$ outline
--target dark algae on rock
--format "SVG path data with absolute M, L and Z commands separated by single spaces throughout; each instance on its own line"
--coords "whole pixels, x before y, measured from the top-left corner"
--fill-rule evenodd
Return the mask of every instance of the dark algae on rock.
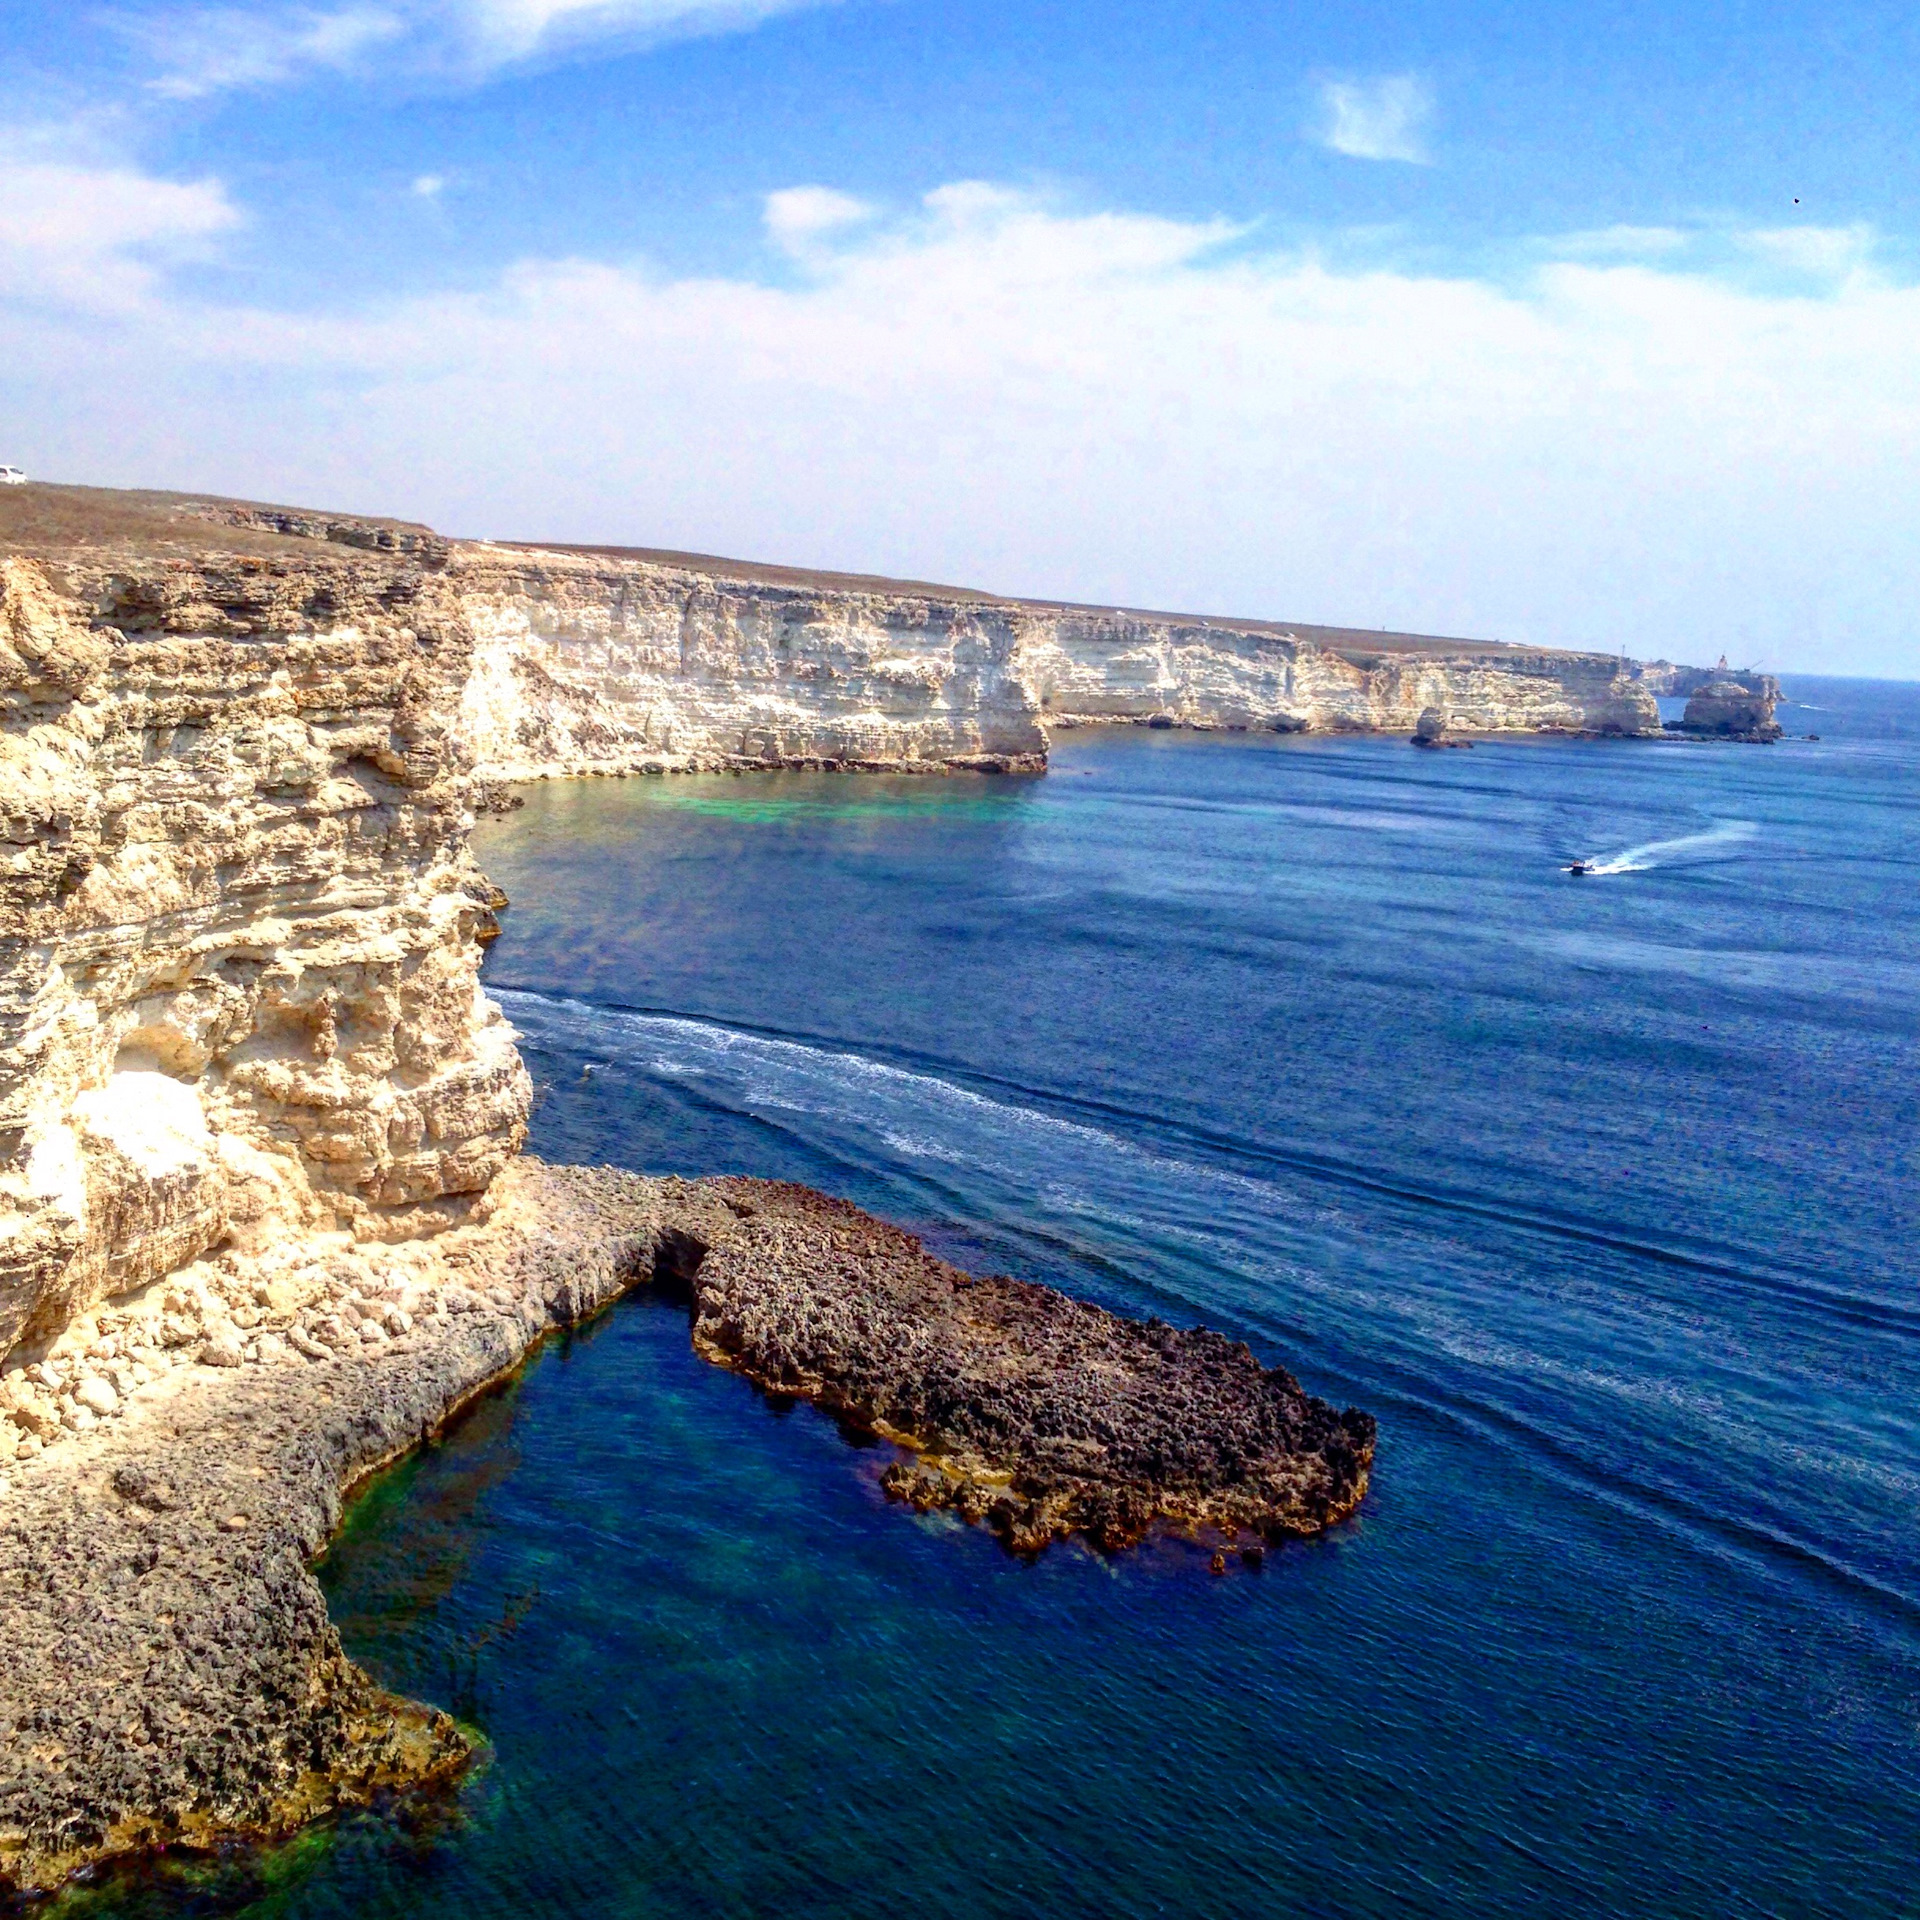
M 1079 1531 L 1110 1550 L 1136 1542 L 1155 1526 L 1277 1539 L 1314 1533 L 1352 1514 L 1365 1494 L 1376 1439 L 1373 1417 L 1310 1397 L 1284 1369 L 1263 1367 L 1249 1347 L 1210 1330 L 1125 1319 L 1036 1283 L 972 1276 L 931 1255 L 916 1237 L 803 1186 L 738 1180 L 715 1183 L 735 1221 L 713 1248 L 680 1247 L 679 1275 L 691 1298 L 695 1344 L 705 1356 L 742 1371 L 770 1392 L 803 1398 L 914 1450 L 886 1474 L 887 1491 L 923 1509 L 950 1506 L 1024 1552 Z

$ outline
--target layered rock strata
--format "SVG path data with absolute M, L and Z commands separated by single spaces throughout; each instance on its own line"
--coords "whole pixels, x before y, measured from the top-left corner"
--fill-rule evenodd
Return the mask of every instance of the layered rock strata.
M 1658 736 L 1658 704 L 1619 657 L 1029 603 L 947 589 L 801 574 L 716 560 L 457 544 L 450 564 L 479 643 L 460 726 L 483 773 L 503 781 L 581 773 L 759 766 L 1018 769 L 1043 765 L 1049 727 L 1128 723 L 1205 729 L 1411 731 L 1425 710 L 1464 732 L 1543 731 Z
M 222 1244 L 240 1248 L 344 1224 L 363 1237 L 406 1237 L 454 1222 L 521 1141 L 529 1090 L 510 1035 L 477 986 L 494 897 L 465 851 L 472 802 L 501 780 L 590 772 L 774 766 L 1013 770 L 1044 766 L 1048 727 L 1118 721 L 1205 727 L 1658 731 L 1652 695 L 1615 658 L 1018 602 L 952 589 L 661 555 L 456 542 L 402 523 L 213 500 L 29 486 L 0 498 L 0 1358 L 28 1356 L 75 1313 Z
M 1694 735 L 1724 738 L 1756 743 L 1769 743 L 1781 738 L 1782 730 L 1776 718 L 1779 696 L 1778 682 L 1771 676 L 1754 676 L 1748 681 L 1721 675 L 1689 694 L 1680 729 Z
M 468 855 L 470 772 L 452 724 L 472 662 L 473 635 L 443 573 L 403 555 L 285 536 L 236 545 L 203 529 L 183 556 L 109 540 L 0 555 L 0 1356 L 31 1351 L 94 1301 L 144 1283 L 218 1244 L 246 1247 L 341 1224 L 370 1237 L 406 1236 L 456 1220 L 523 1139 L 530 1088 L 510 1032 L 477 986 L 489 891 Z
M 468 1740 L 442 1713 L 384 1695 L 345 1657 L 309 1563 L 338 1522 L 343 1489 L 414 1445 L 543 1335 L 644 1281 L 691 1303 L 695 1345 L 779 1394 L 806 1398 L 917 1451 L 888 1484 L 917 1505 L 950 1504 L 1029 1550 L 1078 1527 L 1120 1545 L 1155 1523 L 1274 1537 L 1309 1531 L 1352 1509 L 1364 1492 L 1374 1437 L 1370 1418 L 1334 1411 L 1220 1336 L 1121 1320 L 1037 1286 L 967 1276 L 931 1257 L 912 1237 L 805 1189 L 744 1179 L 691 1183 L 520 1161 L 496 1181 L 483 1209 L 430 1242 L 394 1246 L 323 1235 L 286 1265 L 227 1253 L 126 1304 L 85 1314 L 44 1363 L 114 1410 L 63 1450 L 16 1469 L 0 1506 L 0 1885 L 45 1890 L 84 1864 L 157 1846 L 201 1846 L 238 1833 L 268 1834 L 460 1766 Z
M 616 557 L 464 546 L 456 549 L 452 573 L 479 644 L 458 722 L 467 747 L 485 778 L 507 781 L 586 773 L 763 767 L 1011 771 L 1043 769 L 1047 742 L 1029 691 L 1018 674 L 1014 633 L 1003 612 L 988 605 L 786 585 Z
M 1401 636 L 1317 638 L 1311 630 L 1128 614 L 1096 616 L 1071 610 L 1035 609 L 1027 624 L 1020 664 L 1042 716 L 1057 726 L 1126 721 L 1214 730 L 1412 732 L 1424 711 L 1437 711 L 1448 728 L 1479 733 L 1556 732 L 1648 737 L 1659 732 L 1658 705 L 1617 656 L 1518 649 Z

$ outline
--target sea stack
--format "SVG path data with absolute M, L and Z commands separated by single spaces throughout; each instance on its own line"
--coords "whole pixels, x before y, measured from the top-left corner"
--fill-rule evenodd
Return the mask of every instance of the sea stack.
M 1688 699 L 1681 726 L 1688 734 L 1766 744 L 1779 739 L 1782 731 L 1775 718 L 1779 694 L 1779 682 L 1771 675 L 1753 675 L 1744 680 L 1723 674 L 1694 692 Z
M 1472 742 L 1450 737 L 1450 718 L 1443 709 L 1429 706 L 1420 713 L 1410 743 L 1417 748 L 1432 750 L 1471 747 Z

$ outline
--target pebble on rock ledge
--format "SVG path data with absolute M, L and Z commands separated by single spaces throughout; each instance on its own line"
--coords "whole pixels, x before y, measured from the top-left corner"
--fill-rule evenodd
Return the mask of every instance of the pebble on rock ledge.
M 89 1376 L 80 1381 L 75 1390 L 75 1397 L 79 1404 L 97 1416 L 104 1417 L 113 1413 L 119 1405 L 119 1395 L 108 1381 L 98 1376 Z

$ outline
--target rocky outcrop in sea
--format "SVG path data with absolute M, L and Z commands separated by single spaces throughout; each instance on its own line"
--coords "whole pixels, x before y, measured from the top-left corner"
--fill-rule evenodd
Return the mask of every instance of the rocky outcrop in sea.
M 695 1348 L 776 1394 L 805 1399 L 912 1450 L 888 1472 L 888 1490 L 922 1508 L 951 1507 L 1028 1552 L 1082 1531 L 1110 1550 L 1135 1543 L 1158 1524 L 1272 1541 L 1316 1532 L 1354 1512 L 1365 1490 L 1376 1434 L 1372 1417 L 1311 1398 L 1285 1370 L 1264 1368 L 1248 1347 L 1209 1330 L 1127 1320 L 1033 1282 L 970 1275 L 931 1255 L 917 1238 L 842 1202 L 794 1185 L 726 1180 L 710 1183 L 732 1217 L 712 1244 L 685 1231 L 666 1246 L 665 1267 L 690 1300 Z
M 1782 730 L 1776 718 L 1779 695 L 1778 681 L 1769 676 L 1752 676 L 1748 682 L 1722 674 L 1689 695 L 1680 728 L 1690 734 L 1766 744 L 1781 738 Z
M 1365 1494 L 1375 1435 L 1364 1413 L 1338 1413 L 1222 1335 L 1127 1321 L 1033 1284 L 971 1277 L 935 1259 L 910 1235 L 808 1189 L 740 1179 L 694 1183 L 520 1160 L 497 1179 L 482 1208 L 430 1241 L 356 1245 L 343 1234 L 281 1249 L 284 1263 L 225 1255 L 192 1263 L 173 1288 L 83 1315 L 9 1403 L 36 1421 L 88 1410 L 64 1437 L 0 1479 L 0 1891 L 44 1891 L 85 1865 L 145 1850 L 283 1833 L 313 1818 L 448 1775 L 470 1757 L 470 1738 L 441 1711 L 383 1693 L 345 1656 L 310 1567 L 353 1484 L 425 1439 L 540 1340 L 642 1284 L 689 1305 L 694 1345 L 782 1398 L 803 1398 L 904 1448 L 889 1488 L 917 1506 L 950 1505 L 1026 1552 L 1080 1530 L 1113 1549 L 1160 1525 L 1248 1555 L 1349 1514 Z

